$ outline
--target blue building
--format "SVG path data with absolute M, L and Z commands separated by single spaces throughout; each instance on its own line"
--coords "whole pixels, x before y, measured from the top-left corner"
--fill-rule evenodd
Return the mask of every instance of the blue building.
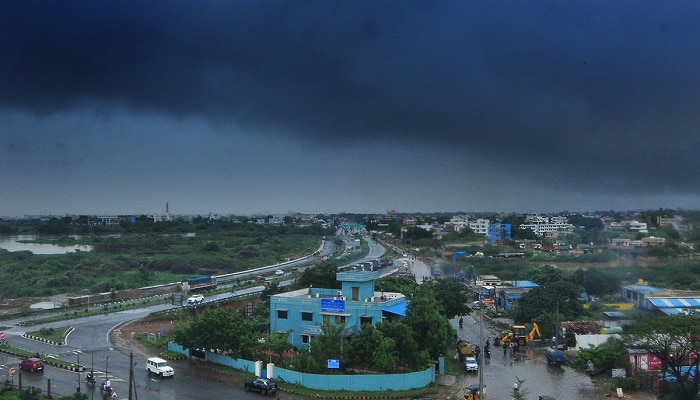
M 334 289 L 310 288 L 274 295 L 270 299 L 270 332 L 291 332 L 288 339 L 291 344 L 300 349 L 308 349 L 315 336 L 321 335 L 321 326 L 324 321 L 330 321 L 336 323 L 344 323 L 349 336 L 360 331 L 361 324 L 370 323 L 375 324 L 388 320 L 398 320 L 405 316 L 407 300 L 402 293 L 375 292 L 375 283 L 379 272 L 367 270 L 350 270 L 336 273 L 336 279 L 342 283 L 341 290 Z
M 511 224 L 497 223 L 493 223 L 488 225 L 487 242 L 488 245 L 497 245 L 502 241 L 511 239 L 511 233 L 512 229 Z

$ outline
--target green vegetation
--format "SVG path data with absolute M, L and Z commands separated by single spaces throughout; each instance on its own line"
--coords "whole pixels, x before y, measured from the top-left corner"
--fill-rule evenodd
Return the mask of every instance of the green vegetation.
M 0 400 L 44 400 L 46 397 L 39 388 L 33 387 L 25 388 L 20 390 L 12 386 L 8 380 L 0 388 Z M 56 397 L 57 400 L 86 400 L 89 398 L 87 394 L 83 393 L 74 393 L 72 396 Z
M 53 328 L 49 327 L 47 328 L 41 328 L 39 331 L 27 332 L 27 336 L 28 335 L 41 338 L 50 341 L 59 343 L 63 342 L 63 339 L 67 333 L 71 329 L 67 327 L 65 328 Z
M 210 221 L 206 219 L 196 219 L 191 222 L 166 222 L 155 224 L 144 218 L 139 219 L 134 223 L 126 222 L 116 226 L 93 226 L 86 220 L 63 219 L 40 222 L 0 221 L 3 231 L 13 234 L 61 234 L 54 243 L 90 245 L 94 251 L 54 255 L 36 255 L 29 252 L 8 252 L 0 249 L 0 293 L 7 297 L 41 296 L 67 293 L 106 292 L 173 282 L 203 275 L 212 275 L 242 271 L 278 263 L 313 253 L 318 248 L 321 237 L 329 233 L 316 224 L 304 227 L 259 225 L 229 221 Z

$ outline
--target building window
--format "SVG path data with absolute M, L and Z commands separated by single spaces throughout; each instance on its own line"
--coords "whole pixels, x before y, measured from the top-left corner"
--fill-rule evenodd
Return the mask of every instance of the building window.
M 286 310 L 277 310 L 277 318 L 280 319 L 288 319 L 288 311 Z
M 309 344 L 311 341 L 311 337 L 310 335 L 306 335 L 302 334 L 301 337 L 303 345 L 304 344 Z
M 313 313 L 311 312 L 303 312 L 302 311 L 301 316 L 302 321 L 313 321 Z
M 323 319 L 323 322 L 328 323 L 332 322 L 336 324 L 343 323 L 347 322 L 346 321 L 346 316 L 342 315 L 332 315 L 324 314 L 322 315 Z
M 370 316 L 360 316 L 360 323 L 361 325 L 370 323 L 371 325 L 372 321 L 372 317 Z

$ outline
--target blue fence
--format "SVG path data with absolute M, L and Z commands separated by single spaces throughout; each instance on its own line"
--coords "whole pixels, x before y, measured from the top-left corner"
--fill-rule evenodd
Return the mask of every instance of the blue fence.
M 423 371 L 400 374 L 345 375 L 338 374 L 324 375 L 303 373 L 274 366 L 273 370 L 274 378 L 289 383 L 298 384 L 307 388 L 325 390 L 370 391 L 408 390 L 425 387 L 435 381 L 435 367 L 433 366 Z M 226 355 L 210 352 L 205 352 L 205 360 L 214 363 L 253 373 L 255 372 L 255 361 L 236 359 Z M 168 349 L 190 357 L 190 351 L 173 342 L 168 343 Z M 267 371 L 264 366 L 263 374 Z

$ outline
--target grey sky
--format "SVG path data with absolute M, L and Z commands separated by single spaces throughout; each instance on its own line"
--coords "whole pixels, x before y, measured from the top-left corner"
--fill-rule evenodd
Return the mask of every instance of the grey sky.
M 697 208 L 700 192 L 697 175 L 700 170 L 700 2 L 606 2 L 510 1 L 496 3 L 408 1 L 234 1 L 104 1 L 33 2 L 10 1 L 0 4 L 0 184 L 3 188 L 0 215 L 87 213 L 162 213 L 167 200 L 174 213 L 382 212 L 392 209 L 408 212 L 449 211 L 515 211 L 519 212 L 620 210 L 658 208 Z

